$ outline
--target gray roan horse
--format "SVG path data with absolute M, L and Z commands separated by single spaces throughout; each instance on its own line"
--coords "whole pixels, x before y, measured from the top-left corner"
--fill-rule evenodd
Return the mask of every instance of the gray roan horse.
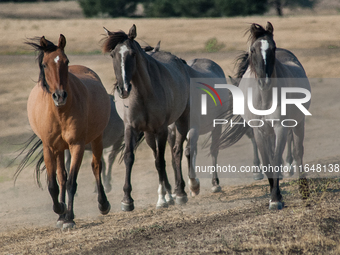
M 262 26 L 253 23 L 250 28 L 249 46 L 249 51 L 239 58 L 243 60 L 239 63 L 238 70 L 242 77 L 239 86 L 247 100 L 248 96 L 248 91 L 252 91 L 252 96 L 249 92 L 253 104 L 253 108 L 257 110 L 266 110 L 274 108 L 277 109 L 268 115 L 260 114 L 254 114 L 249 108 L 245 99 L 244 118 L 247 122 L 254 119 L 261 120 L 263 124 L 262 126 L 253 128 L 255 139 L 259 149 L 262 159 L 263 166 L 281 167 L 282 163 L 282 154 L 284 150 L 289 130 L 293 130 L 293 155 L 298 171 L 303 170 L 303 162 L 302 160 L 304 151 L 303 144 L 304 136 L 305 114 L 300 108 L 308 109 L 310 105 L 310 100 L 301 99 L 301 93 L 288 93 L 287 97 L 290 99 L 299 99 L 302 103 L 299 108 L 293 104 L 287 104 L 286 115 L 281 114 L 281 89 L 286 88 L 301 88 L 310 93 L 310 86 L 303 67 L 294 54 L 287 50 L 277 48 L 273 36 L 273 28 L 272 24 L 268 22 L 265 30 Z M 282 198 L 279 187 L 279 172 L 269 170 L 266 174 L 270 183 L 271 200 L 269 204 L 269 209 L 280 209 L 283 207 Z M 307 179 L 300 174 L 299 189 L 301 194 L 304 199 L 309 196 L 309 191 Z M 281 125 L 282 121 L 286 119 L 295 120 L 295 125 Z M 277 101 L 275 99 L 273 91 L 278 91 Z
M 131 172 L 134 161 L 134 148 L 140 132 L 144 132 L 146 141 L 153 151 L 155 158 L 155 163 L 159 177 L 159 183 L 157 208 L 165 207 L 174 202 L 171 196 L 171 189 L 165 169 L 165 161 L 164 156 L 168 132 L 168 125 L 172 123 L 176 124 L 176 144 L 173 150 L 176 163 L 176 186 L 175 190 L 176 198 L 176 203 L 182 204 L 187 202 L 187 195 L 184 190 L 185 184 L 182 176 L 181 161 L 183 150 L 183 145 L 188 129 L 189 107 L 189 87 L 190 79 L 183 61 L 173 55 L 169 54 L 157 59 L 146 54 L 136 41 L 136 28 L 133 24 L 128 34 L 122 32 L 111 32 L 105 29 L 108 36 L 103 45 L 103 52 L 109 52 L 112 57 L 114 70 L 116 78 L 117 110 L 124 122 L 125 128 L 125 147 L 124 160 L 126 168 L 126 175 L 124 187 L 124 196 L 122 202 L 122 210 L 129 211 L 134 210 L 134 202 L 131 196 Z
M 107 193 L 111 191 L 112 187 L 111 183 L 112 167 L 115 160 L 120 151 L 124 148 L 123 142 L 124 140 L 124 122 L 119 116 L 117 112 L 113 96 L 109 94 L 111 105 L 111 109 L 109 122 L 106 127 L 103 133 L 103 148 L 110 148 L 110 152 L 108 156 L 107 165 L 102 155 L 102 179 L 105 190 Z M 71 160 L 71 156 L 69 150 L 65 150 L 65 164 L 66 170 L 69 174 Z M 91 151 L 91 144 L 87 144 L 85 147 L 85 150 Z
M 221 103 L 224 107 L 216 107 L 213 101 L 209 99 L 207 107 L 209 112 L 207 115 L 201 115 L 200 108 L 201 110 L 200 102 L 201 96 L 204 92 L 196 87 L 200 85 L 206 88 L 206 86 L 211 87 L 208 89 L 214 89 L 210 85 L 202 82 L 196 84 L 195 81 L 212 81 L 224 84 L 227 83 L 224 72 L 218 64 L 211 60 L 203 58 L 190 60 L 187 64 L 187 70 L 190 78 L 196 78 L 191 85 L 195 88 L 191 90 L 191 101 L 190 128 L 186 138 L 188 139 L 185 154 L 188 160 L 189 178 L 189 188 L 192 196 L 198 195 L 200 191 L 199 179 L 196 177 L 195 170 L 197 151 L 197 143 L 199 136 L 211 132 L 210 150 L 210 154 L 212 158 L 212 165 L 216 167 L 219 150 L 218 144 L 222 134 L 222 129 L 220 124 L 214 128 L 212 124 L 214 119 L 219 118 L 227 118 L 229 106 L 229 90 L 222 90 L 218 93 L 221 99 Z M 151 56 L 156 58 L 167 53 L 160 50 L 160 43 L 154 48 L 151 47 L 143 49 L 146 51 L 151 50 L 147 53 Z M 176 136 L 175 129 L 175 125 L 171 124 L 169 127 L 168 141 L 171 148 L 175 145 Z M 219 192 L 221 189 L 218 177 L 216 170 L 212 175 L 212 192 Z M 175 168 L 174 156 L 173 158 L 173 167 Z M 242 135 L 242 134 L 239 135 L 239 139 Z M 233 141 L 236 142 L 237 138 Z

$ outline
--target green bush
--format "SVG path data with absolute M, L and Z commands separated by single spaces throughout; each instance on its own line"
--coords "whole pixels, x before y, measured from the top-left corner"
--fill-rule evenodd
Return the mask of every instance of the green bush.
M 233 16 L 258 14 L 262 14 L 266 12 L 268 8 L 267 0 L 256 0 L 258 1 L 250 0 L 149 0 L 144 3 L 144 7 L 146 16 L 151 17 L 210 17 Z

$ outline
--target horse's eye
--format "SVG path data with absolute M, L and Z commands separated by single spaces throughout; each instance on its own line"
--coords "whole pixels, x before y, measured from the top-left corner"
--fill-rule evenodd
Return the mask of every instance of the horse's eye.
M 251 53 L 254 53 L 255 52 L 255 48 L 253 47 L 250 48 Z
M 46 66 L 47 68 L 46 64 L 43 63 L 42 66 L 45 70 Z

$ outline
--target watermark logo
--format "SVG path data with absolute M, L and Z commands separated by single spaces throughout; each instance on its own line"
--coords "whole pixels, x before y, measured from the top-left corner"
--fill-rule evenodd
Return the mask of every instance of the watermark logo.
M 210 91 L 206 89 L 201 87 L 197 87 L 197 88 L 202 90 L 207 93 L 201 95 L 201 115 L 207 115 L 207 95 L 208 94 L 211 97 L 214 102 L 215 106 L 217 106 L 217 103 L 214 96 L 213 95 Z M 222 101 L 219 95 L 215 89 L 211 86 L 205 83 L 199 82 L 198 83 L 204 86 L 209 89 L 215 94 L 219 101 L 221 106 L 223 106 Z

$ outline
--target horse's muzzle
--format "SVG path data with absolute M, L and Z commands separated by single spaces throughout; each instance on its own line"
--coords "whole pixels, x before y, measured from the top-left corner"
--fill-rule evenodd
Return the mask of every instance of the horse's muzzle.
M 130 92 L 132 87 L 130 83 L 127 85 L 127 89 L 126 90 L 125 85 L 122 89 L 119 85 L 116 86 L 118 87 L 116 87 L 120 98 L 125 99 L 129 96 Z
M 270 89 L 271 85 L 271 78 L 265 77 L 267 78 L 259 78 L 258 81 L 259 86 L 262 91 L 266 91 Z
M 58 107 L 62 106 L 66 104 L 67 94 L 67 92 L 63 90 L 58 90 L 52 94 L 52 98 L 54 102 L 54 104 Z

